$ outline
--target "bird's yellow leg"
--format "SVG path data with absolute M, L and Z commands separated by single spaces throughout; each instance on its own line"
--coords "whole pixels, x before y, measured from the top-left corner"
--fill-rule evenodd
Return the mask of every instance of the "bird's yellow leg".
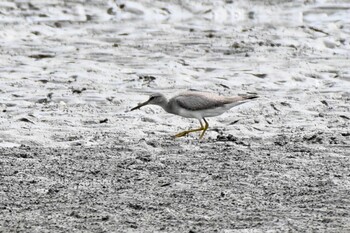
M 204 130 L 205 128 L 200 120 L 201 128 L 189 130 L 181 132 L 175 135 L 175 137 L 181 137 L 185 136 L 190 133 Z
M 204 119 L 206 118 L 203 118 L 203 119 L 205 123 L 205 125 L 201 134 L 199 138 L 199 139 L 203 139 L 202 138 L 204 135 L 209 126 L 208 122 Z

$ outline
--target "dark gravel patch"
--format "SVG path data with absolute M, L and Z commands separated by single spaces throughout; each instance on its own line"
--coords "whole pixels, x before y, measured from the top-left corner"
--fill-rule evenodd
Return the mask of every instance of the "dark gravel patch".
M 142 151 L 134 149 L 135 144 L 131 143 L 122 146 L 100 147 L 48 148 L 22 146 L 18 148 L 0 148 L 1 180 L 0 226 L 2 231 L 23 232 L 67 232 L 78 231 L 101 232 L 151 231 L 190 232 L 221 232 L 226 229 L 237 233 L 244 229 L 262 232 L 272 229 L 276 231 L 309 232 L 346 232 L 350 230 L 349 217 L 350 204 L 349 185 L 350 174 L 349 145 L 311 144 L 309 139 L 305 136 L 304 143 L 277 145 L 272 141 L 257 147 L 238 144 L 233 141 L 221 141 L 211 140 L 199 142 L 192 139 L 176 140 L 145 140 L 158 146 L 154 150 Z

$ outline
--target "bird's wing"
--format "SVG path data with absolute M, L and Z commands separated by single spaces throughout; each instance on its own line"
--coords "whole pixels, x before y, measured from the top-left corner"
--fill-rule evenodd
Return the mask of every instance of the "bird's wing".
M 182 94 L 171 99 L 170 101 L 185 109 L 195 111 L 207 109 L 212 109 L 214 108 L 223 106 L 223 105 L 232 103 L 240 100 L 234 100 L 230 98 L 226 98 L 221 96 L 215 95 L 213 95 L 209 93 L 192 92 L 188 92 L 183 94 Z

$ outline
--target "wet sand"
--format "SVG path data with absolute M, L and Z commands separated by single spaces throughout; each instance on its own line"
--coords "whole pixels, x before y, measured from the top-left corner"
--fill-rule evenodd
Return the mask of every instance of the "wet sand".
M 0 153 L 1 175 L 0 232 L 70 232 L 74 231 L 99 232 L 265 232 L 269 230 L 273 232 L 345 232 L 350 231 L 349 217 L 350 209 L 350 161 L 350 69 L 349 65 L 350 45 L 350 5 L 346 1 L 293 3 L 286 1 L 276 3 L 249 1 L 186 2 L 128 1 L 81 3 L 77 1 L 27 2 L 0 2 L 0 122 Z M 168 97 L 190 88 L 228 95 L 255 93 L 261 98 L 235 108 L 220 116 L 209 119 L 210 127 L 203 140 L 198 141 L 199 133 L 175 140 L 172 136 L 178 132 L 197 126 L 198 121 L 167 114 L 159 107 L 146 107 L 138 111 L 129 112 L 130 108 L 147 99 L 150 92 L 162 92 Z

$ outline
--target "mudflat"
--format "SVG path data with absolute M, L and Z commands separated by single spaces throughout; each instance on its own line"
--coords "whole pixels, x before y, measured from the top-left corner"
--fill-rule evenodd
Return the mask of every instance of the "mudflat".
M 0 232 L 267 232 L 350 232 L 350 68 L 349 64 L 350 46 L 350 4 L 346 1 L 279 2 L 263 1 L 166 1 L 96 1 L 83 3 L 79 1 L 1 1 L 0 6 L 0 168 Z M 169 97 L 188 89 L 213 92 L 223 95 L 258 94 L 258 99 L 232 109 L 220 116 L 208 119 L 210 127 L 201 141 L 198 132 L 177 140 L 173 136 L 178 132 L 198 126 L 198 121 L 168 114 L 156 106 L 149 106 L 137 111 L 128 111 L 154 92 L 160 92 Z

